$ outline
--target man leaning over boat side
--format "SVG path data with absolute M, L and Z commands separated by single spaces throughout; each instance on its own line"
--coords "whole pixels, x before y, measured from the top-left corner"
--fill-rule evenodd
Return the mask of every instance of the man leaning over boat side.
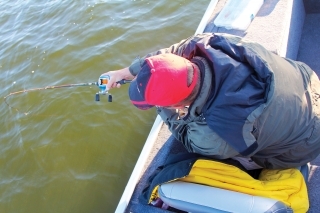
M 111 79 L 107 85 L 109 89 L 121 86 L 115 82 L 125 79 L 133 80 L 129 88 L 129 96 L 132 103 L 140 109 L 148 109 L 156 105 L 159 114 L 177 140 L 181 141 L 188 151 L 201 154 L 216 159 L 223 159 L 232 158 L 240 161 L 251 161 L 253 168 L 283 169 L 302 166 L 317 157 L 320 152 L 320 105 L 318 101 L 320 92 L 320 83 L 318 77 L 314 71 L 304 63 L 281 57 L 267 50 L 257 43 L 251 42 L 239 37 L 227 34 L 211 33 L 205 33 L 190 37 L 176 44 L 149 54 L 142 58 L 136 58 L 130 66 L 119 70 L 107 72 Z M 187 109 L 186 116 L 180 116 L 177 110 Z

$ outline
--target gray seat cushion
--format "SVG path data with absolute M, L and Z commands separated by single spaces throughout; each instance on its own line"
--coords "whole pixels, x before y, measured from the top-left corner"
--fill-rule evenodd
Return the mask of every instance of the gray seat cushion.
M 158 190 L 160 199 L 170 206 L 185 211 L 195 213 L 218 213 L 227 212 L 250 213 L 275 213 L 273 212 L 282 213 L 293 213 L 292 209 L 281 202 L 273 199 L 251 195 L 203 185 L 178 181 L 167 183 L 161 185 Z

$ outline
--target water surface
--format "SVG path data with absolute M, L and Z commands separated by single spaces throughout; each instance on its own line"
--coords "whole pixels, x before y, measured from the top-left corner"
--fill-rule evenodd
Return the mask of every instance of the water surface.
M 113 95 L 113 103 L 108 103 L 106 97 L 102 97 L 100 102 L 94 102 L 94 95 L 99 90 L 95 86 L 85 87 L 53 89 L 25 92 L 9 96 L 7 100 L 9 108 L 3 100 L 0 106 L 0 212 L 8 213 L 31 212 L 29 213 L 58 212 L 70 213 L 113 212 L 117 205 L 156 116 L 155 110 L 140 111 L 130 104 L 127 93 L 128 84 L 119 89 L 110 91 Z M 187 37 L 194 33 L 209 2 L 185 0 L 173 1 L 166 0 L 160 1 L 135 0 L 131 1 L 117 0 L 60 1 L 20 0 L 16 1 L 2 0 L 0 4 L 0 95 L 4 97 L 12 92 L 55 85 L 97 81 L 101 73 L 128 66 L 135 57 L 144 55 L 159 48 L 166 47 Z

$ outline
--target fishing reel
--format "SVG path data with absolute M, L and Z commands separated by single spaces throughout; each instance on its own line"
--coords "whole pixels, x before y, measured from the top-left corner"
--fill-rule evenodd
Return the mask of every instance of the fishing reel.
M 108 101 L 108 102 L 112 102 L 112 95 L 108 93 L 108 89 L 107 89 L 106 85 L 110 80 L 110 76 L 108 75 L 101 75 L 98 80 L 97 85 L 99 88 L 100 89 L 99 92 L 96 93 L 95 97 L 95 101 L 100 101 L 100 94 L 103 95 L 104 95 L 108 94 Z M 132 80 L 127 80 L 123 79 L 117 82 L 116 83 L 120 84 L 124 84 L 132 82 L 130 81 Z

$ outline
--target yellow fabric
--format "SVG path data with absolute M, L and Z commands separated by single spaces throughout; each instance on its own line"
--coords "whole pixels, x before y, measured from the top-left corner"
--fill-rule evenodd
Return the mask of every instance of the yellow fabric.
M 292 208 L 295 213 L 303 213 L 307 212 L 309 205 L 307 189 L 304 179 L 300 171 L 296 169 L 274 170 L 264 169 L 261 173 L 258 181 L 245 172 L 234 166 L 214 161 L 206 160 L 197 160 L 193 166 L 188 176 L 187 176 L 179 180 L 183 181 L 202 184 L 216 187 L 253 195 L 271 198 L 281 201 Z
M 153 187 L 155 188 L 153 189 L 150 197 L 148 203 L 149 204 L 154 200 L 159 197 L 158 191 L 159 185 L 155 186 L 157 187 Z

